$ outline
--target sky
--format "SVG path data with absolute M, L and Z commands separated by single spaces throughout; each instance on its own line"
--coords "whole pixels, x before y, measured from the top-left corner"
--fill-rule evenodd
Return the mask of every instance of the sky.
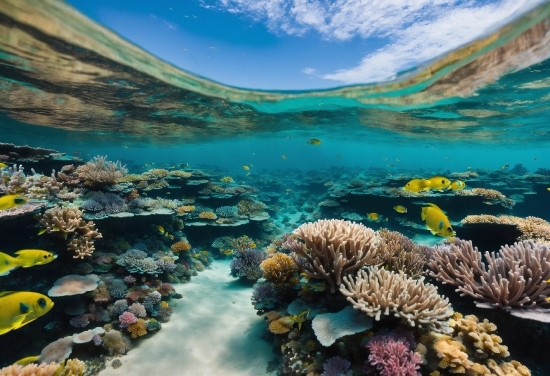
M 254 89 L 277 90 L 306 90 L 385 81 L 404 71 L 443 54 L 483 35 L 538 4 L 543 0 L 178 0 L 65 0 L 84 14 L 158 57 L 184 70 L 230 86 Z

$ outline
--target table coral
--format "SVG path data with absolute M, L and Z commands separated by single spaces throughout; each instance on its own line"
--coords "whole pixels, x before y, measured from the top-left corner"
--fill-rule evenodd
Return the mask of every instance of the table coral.
M 209 211 L 206 211 L 199 213 L 199 218 L 204 219 L 208 219 L 213 220 L 217 218 L 217 215 L 213 212 Z

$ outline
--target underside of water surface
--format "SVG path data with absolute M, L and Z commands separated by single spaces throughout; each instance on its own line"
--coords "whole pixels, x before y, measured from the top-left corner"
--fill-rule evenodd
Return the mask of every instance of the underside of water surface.
M 383 235 L 388 230 L 413 241 L 415 252 L 425 252 L 414 270 L 439 287 L 455 311 L 494 321 L 512 357 L 491 353 L 482 345 L 460 350 L 458 325 L 475 326 L 480 332 L 495 332 L 454 315 L 450 322 L 457 334 L 448 343 L 474 361 L 487 367 L 517 359 L 535 375 L 550 374 L 546 356 L 550 345 L 549 316 L 550 251 L 540 251 L 539 274 L 527 267 L 520 270 L 537 281 L 530 302 L 547 321 L 520 318 L 528 308 L 495 302 L 491 311 L 475 305 L 472 294 L 464 296 L 430 272 L 427 261 L 434 253 L 432 245 L 470 239 L 480 252 L 497 252 L 501 246 L 528 239 L 550 245 L 550 3 L 544 3 L 474 41 L 385 82 L 307 91 L 265 91 L 231 87 L 181 70 L 143 50 L 58 0 L 0 0 L 0 164 L 3 180 L 0 201 L 1 252 L 44 248 L 59 255 L 51 264 L 15 267 L 0 279 L 0 291 L 37 291 L 53 298 L 56 306 L 50 314 L 0 335 L 0 368 L 42 351 L 47 344 L 86 329 L 89 321 L 107 331 L 121 330 L 123 351 L 105 345 L 106 333 L 87 333 L 102 342 L 73 345 L 73 356 L 86 360 L 87 374 L 96 374 L 105 368 L 114 374 L 135 373 L 135 358 L 122 356 L 134 345 L 139 322 L 145 338 L 135 353 L 147 346 L 148 337 L 169 334 L 159 330 L 172 316 L 182 317 L 201 301 L 185 302 L 185 288 L 165 291 L 168 285 L 192 284 L 197 273 L 224 268 L 224 276 L 204 278 L 205 284 L 212 283 L 224 305 L 234 306 L 230 292 L 245 298 L 245 304 L 254 314 L 247 318 L 275 348 L 265 374 L 321 374 L 331 356 L 349 359 L 351 370 L 333 374 L 383 374 L 367 361 L 369 338 L 397 338 L 403 325 L 427 352 L 415 373 L 449 375 L 469 363 L 442 366 L 443 351 L 418 326 L 410 328 L 393 316 L 326 346 L 314 329 L 313 314 L 343 313 L 346 302 L 331 277 L 321 282 L 297 254 L 284 282 L 259 269 L 259 263 L 274 254 L 289 254 L 289 241 L 300 226 L 332 218 L 363 225 Z M 94 287 L 77 297 L 51 295 L 48 291 L 60 277 L 99 274 Z M 101 234 L 93 248 L 79 248 L 87 232 L 69 231 L 52 219 L 65 208 Z M 403 272 L 396 257 L 370 264 L 395 273 Z M 123 307 L 125 301 L 145 307 L 132 323 L 123 322 L 133 311 Z M 424 214 L 431 205 L 442 208 L 434 228 Z M 258 261 L 252 276 L 238 268 L 243 259 Z M 0 330 L 16 322 L 0 309 Z M 229 273 L 240 283 L 219 285 Z M 6 201 L 11 196 L 22 195 L 25 205 Z M 233 374 L 253 374 L 241 363 Z M 457 236 L 442 233 L 448 222 Z M 273 291 L 270 296 L 259 299 L 260 289 Z M 117 371 L 117 358 L 130 359 Z M 151 291 L 163 295 L 152 304 Z M 166 363 L 178 357 L 166 351 Z M 419 189 L 406 188 L 416 178 Z M 100 172 L 110 176 L 101 182 Z M 223 316 L 223 308 L 211 315 Z M 279 320 L 279 326 L 264 323 Z

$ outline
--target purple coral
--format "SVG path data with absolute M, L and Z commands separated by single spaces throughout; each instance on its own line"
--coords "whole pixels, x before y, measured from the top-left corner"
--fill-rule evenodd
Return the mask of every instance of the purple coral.
M 95 334 L 92 338 L 93 343 L 97 346 L 99 346 L 104 342 L 99 334 Z
M 76 316 L 72 318 L 69 322 L 71 326 L 75 327 L 79 327 L 83 328 L 89 325 L 89 319 L 87 315 L 85 314 L 81 314 L 83 315 Z
M 123 278 L 124 282 L 128 284 L 132 284 L 136 282 L 137 280 L 136 278 L 130 275 L 127 276 Z
M 407 376 L 420 376 L 419 367 L 422 362 L 419 354 L 410 349 L 415 346 L 411 335 L 401 331 L 394 331 L 389 333 L 378 335 L 372 338 L 366 346 L 369 351 L 368 361 L 365 365 L 367 369 L 375 368 L 380 376 L 392 376 L 396 375 Z
M 255 281 L 263 276 L 263 272 L 260 266 L 261 262 L 266 259 L 266 254 L 261 251 L 253 249 L 245 249 L 237 253 L 237 257 L 232 260 L 230 264 L 231 275 L 235 277 L 245 277 L 248 279 Z
M 323 364 L 323 368 L 324 372 L 320 376 L 341 376 L 346 374 L 351 363 L 345 359 L 338 356 L 330 358 Z
M 119 317 L 119 319 L 120 327 L 125 328 L 132 324 L 136 323 L 138 320 L 136 316 L 132 313 L 130 312 L 123 312 Z

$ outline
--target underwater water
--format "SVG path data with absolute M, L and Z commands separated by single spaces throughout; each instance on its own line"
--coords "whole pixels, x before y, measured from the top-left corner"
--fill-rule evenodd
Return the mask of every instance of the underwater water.
M 0 0 L 0 163 L 3 178 L 0 187 L 0 348 L 0 368 L 28 356 L 40 356 L 27 362 L 61 363 L 65 374 L 174 374 L 181 375 L 346 374 L 445 375 L 450 374 L 549 375 L 550 321 L 550 192 L 550 4 L 546 2 L 490 34 L 386 82 L 313 91 L 265 91 L 231 87 L 177 69 L 90 20 L 61 1 Z M 427 322 L 414 317 L 434 301 L 411 287 L 409 300 L 376 317 L 376 293 L 372 305 L 349 314 L 350 302 L 338 290 L 341 280 L 330 267 L 350 276 L 372 264 L 382 268 L 371 275 L 408 273 L 410 283 L 433 284 L 448 300 L 427 313 Z M 353 266 L 363 257 L 349 249 L 355 246 L 379 256 L 366 257 L 353 271 L 338 264 L 325 245 L 338 244 L 331 232 L 319 232 L 315 241 L 295 230 L 306 224 L 331 219 L 353 222 L 376 231 L 368 241 L 361 238 L 364 227 L 342 233 L 347 243 L 340 250 Z M 376 345 L 383 349 L 391 340 L 405 347 L 396 357 L 413 368 L 400 368 L 387 359 L 374 363 Z M 498 254 L 500 247 L 527 240 L 535 241 L 533 248 Z M 318 247 L 326 279 L 310 259 Z M 469 253 L 466 245 L 455 239 L 470 240 L 480 253 Z M 38 304 L 40 296 L 53 300 L 53 308 Z M 461 251 L 461 263 L 447 255 Z M 308 245 L 303 255 L 294 240 Z M 492 304 L 492 309 L 475 304 L 476 300 Z M 429 215 L 430 203 L 442 209 Z M 60 372 L 57 364 L 44 374 Z M 379 287 L 381 293 L 399 281 Z M 450 225 L 456 235 L 443 232 Z M 354 323 L 342 330 L 338 323 Z

